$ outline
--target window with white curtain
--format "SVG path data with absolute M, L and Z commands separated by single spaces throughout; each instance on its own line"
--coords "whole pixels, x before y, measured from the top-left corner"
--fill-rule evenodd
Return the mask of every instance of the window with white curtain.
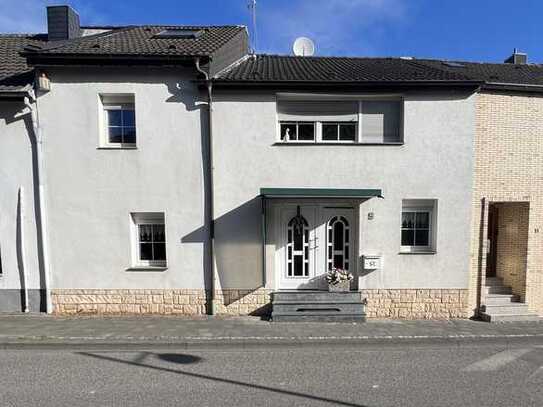
M 435 252 L 436 246 L 437 203 L 437 200 L 405 199 L 402 203 L 401 232 L 401 252 Z
M 402 101 L 398 99 L 385 100 L 381 99 L 357 100 L 302 100 L 278 99 L 277 104 L 277 112 L 279 123 L 279 141 L 285 143 L 333 143 L 402 144 Z
M 166 267 L 166 242 L 165 219 L 164 213 L 146 213 L 132 213 L 132 235 L 133 245 L 132 262 L 134 267 Z

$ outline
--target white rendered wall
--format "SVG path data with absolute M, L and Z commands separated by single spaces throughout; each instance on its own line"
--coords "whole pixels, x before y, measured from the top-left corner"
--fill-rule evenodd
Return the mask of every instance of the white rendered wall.
M 203 217 L 201 127 L 201 105 L 197 102 L 200 97 L 192 76 L 181 70 L 125 68 L 121 70 L 85 68 L 84 72 L 77 69 L 48 70 L 52 90 L 40 98 L 40 112 L 45 140 L 45 147 L 52 281 L 52 288 L 203 288 Z M 131 265 L 130 212 L 165 212 L 168 269 L 164 271 L 126 271 Z M 99 94 L 133 93 L 135 97 L 137 137 L 137 150 L 115 150 L 99 149 Z
M 2 289 L 21 289 L 21 238 L 17 228 L 18 204 L 18 193 L 20 186 L 24 188 L 23 203 L 25 214 L 23 225 L 27 283 L 27 288 L 34 289 L 40 288 L 40 283 L 37 240 L 36 235 L 36 219 L 34 205 L 34 189 L 32 146 L 31 142 L 32 130 L 30 115 L 22 102 L 0 102 L 0 248 L 3 273 L 0 277 L 0 297 L 2 296 Z M 2 311 L 2 297 L 0 299 L 0 311 Z
M 261 187 L 324 188 L 382 188 L 384 200 L 373 198 L 360 205 L 359 254 L 382 254 L 384 267 L 359 278 L 359 288 L 467 288 L 468 284 L 474 129 L 474 99 L 472 95 L 461 93 L 409 93 L 405 95 L 404 116 L 404 146 L 314 145 L 274 145 L 277 135 L 275 95 L 271 93 L 223 93 L 216 92 L 214 108 L 215 196 L 217 271 L 220 285 L 225 288 L 236 287 L 255 288 L 262 285 L 260 207 L 258 196 Z M 402 199 L 438 199 L 437 254 L 415 255 L 399 254 Z M 273 220 L 269 218 L 265 286 L 274 288 L 274 261 Z M 368 220 L 368 212 L 374 212 L 374 220 Z

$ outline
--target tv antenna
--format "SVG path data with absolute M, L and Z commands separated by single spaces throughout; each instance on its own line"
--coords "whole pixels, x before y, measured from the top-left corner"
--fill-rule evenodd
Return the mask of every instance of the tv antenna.
M 315 51 L 315 46 L 312 40 L 306 37 L 298 37 L 294 42 L 293 47 L 293 51 L 296 56 L 313 56 Z
M 257 22 L 256 10 L 257 2 L 256 0 L 249 0 L 248 3 L 248 8 L 251 14 L 252 31 L 253 37 L 253 53 L 257 52 L 258 44 Z

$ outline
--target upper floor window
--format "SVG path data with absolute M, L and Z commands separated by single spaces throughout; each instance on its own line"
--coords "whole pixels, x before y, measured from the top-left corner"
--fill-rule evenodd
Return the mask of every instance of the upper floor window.
M 136 148 L 136 131 L 135 110 L 134 95 L 101 95 L 102 112 L 103 116 L 102 121 L 101 147 L 132 148 Z
M 395 100 L 286 100 L 277 101 L 277 110 L 279 122 L 279 138 L 280 142 L 297 143 L 341 143 L 398 144 L 402 142 L 402 103 L 399 99 Z

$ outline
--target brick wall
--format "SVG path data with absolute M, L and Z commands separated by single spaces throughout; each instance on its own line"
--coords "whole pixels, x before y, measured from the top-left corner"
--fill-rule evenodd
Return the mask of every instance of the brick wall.
M 469 306 L 472 311 L 476 308 L 480 285 L 484 284 L 486 264 L 484 242 L 486 238 L 487 206 L 488 202 L 523 202 L 529 205 L 529 214 L 527 223 L 526 277 L 525 298 L 529 308 L 543 315 L 543 123 L 543 97 L 524 94 L 506 94 L 495 92 L 485 92 L 478 94 L 476 102 L 476 122 L 473 207 Z

